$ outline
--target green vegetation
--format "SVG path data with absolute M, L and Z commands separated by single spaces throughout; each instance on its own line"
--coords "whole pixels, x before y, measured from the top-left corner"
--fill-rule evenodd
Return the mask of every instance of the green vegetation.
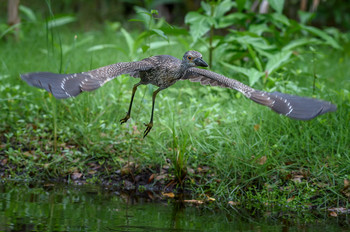
M 162 20 L 156 19 L 156 12 L 138 13 L 139 19 L 129 23 L 144 26 L 144 32 L 126 30 L 117 23 L 107 23 L 99 30 L 85 31 L 81 30 L 71 31 L 68 23 L 74 20 L 70 15 L 56 19 L 52 15 L 47 23 L 29 17 L 21 26 L 20 42 L 11 39 L 9 30 L 3 31 L 0 43 L 0 140 L 0 175 L 6 179 L 33 181 L 56 179 L 84 178 L 91 182 L 107 180 L 120 170 L 127 175 L 135 175 L 125 170 L 132 161 L 134 173 L 146 170 L 158 174 L 161 167 L 170 166 L 163 185 L 181 186 L 190 191 L 196 199 L 216 198 L 215 204 L 225 208 L 237 204 L 248 206 L 286 207 L 290 210 L 303 210 L 311 208 L 326 209 L 333 207 L 349 207 L 350 191 L 349 183 L 350 175 L 350 91 L 350 36 L 333 28 L 323 30 L 291 20 L 279 13 L 262 15 L 228 12 L 238 6 L 203 3 L 201 11 L 188 13 L 186 18 L 190 31 L 168 25 Z M 179 58 L 189 49 L 199 50 L 212 63 L 211 70 L 267 91 L 277 91 L 324 99 L 337 104 L 338 109 L 335 113 L 327 114 L 310 121 L 295 121 L 279 115 L 246 99 L 240 94 L 229 89 L 201 86 L 197 83 L 180 82 L 159 94 L 156 102 L 154 127 L 146 139 L 142 139 L 143 123 L 148 121 L 150 115 L 152 86 L 144 86 L 136 93 L 131 120 L 127 124 L 118 125 L 127 110 L 133 84 L 138 81 L 125 75 L 117 78 L 96 91 L 83 94 L 74 99 L 56 100 L 47 92 L 27 86 L 19 77 L 20 73 L 39 71 L 71 73 L 84 71 L 118 62 L 141 59 L 155 54 L 168 54 Z M 196 31 L 200 25 L 207 31 Z M 216 15 L 220 15 L 220 21 L 216 21 Z

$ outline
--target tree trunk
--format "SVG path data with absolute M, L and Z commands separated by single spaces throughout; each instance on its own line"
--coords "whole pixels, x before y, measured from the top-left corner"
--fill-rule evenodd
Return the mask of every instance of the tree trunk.
M 8 0 L 8 22 L 9 26 L 12 26 L 17 24 L 20 23 L 20 18 L 18 12 L 18 11 L 20 0 Z M 19 37 L 19 27 L 17 27 L 13 30 L 15 31 L 15 36 L 18 41 Z

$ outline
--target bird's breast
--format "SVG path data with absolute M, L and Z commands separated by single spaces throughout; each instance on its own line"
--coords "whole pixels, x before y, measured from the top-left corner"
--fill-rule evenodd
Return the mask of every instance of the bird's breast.
M 176 69 L 168 67 L 164 67 L 160 68 L 156 68 L 140 73 L 141 81 L 145 84 L 152 84 L 159 87 L 166 88 L 172 85 L 178 80 L 181 78 L 181 74 Z

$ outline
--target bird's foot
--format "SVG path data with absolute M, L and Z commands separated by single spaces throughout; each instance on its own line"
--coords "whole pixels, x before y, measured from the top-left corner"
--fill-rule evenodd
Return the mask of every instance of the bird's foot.
M 152 128 L 153 127 L 153 123 L 151 122 L 147 124 L 145 123 L 144 125 L 148 127 L 145 129 L 143 138 L 145 138 L 148 134 Z
M 120 119 L 120 123 L 122 124 L 126 122 L 127 122 L 130 117 L 130 116 L 128 113 L 124 118 Z

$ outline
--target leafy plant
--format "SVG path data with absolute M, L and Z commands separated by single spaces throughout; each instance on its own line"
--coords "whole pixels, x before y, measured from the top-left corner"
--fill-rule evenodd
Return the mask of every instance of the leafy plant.
M 305 25 L 306 19 L 299 23 L 284 16 L 282 12 L 284 1 L 269 1 L 269 3 L 276 12 L 266 14 L 242 13 L 243 10 L 249 11 L 249 7 L 248 1 L 240 1 L 234 2 L 225 0 L 216 2 L 212 1 L 207 2 L 201 1 L 201 9 L 196 12 L 190 12 L 186 15 L 185 22 L 190 25 L 190 33 L 194 44 L 201 43 L 205 45 L 209 52 L 209 60 L 211 67 L 213 62 L 214 51 L 220 62 L 216 66 L 221 64 L 228 68 L 231 72 L 241 74 L 249 78 L 249 85 L 254 85 L 261 82 L 264 76 L 264 84 L 271 75 L 283 67 L 295 57 L 296 49 L 312 44 L 319 44 L 328 45 L 340 50 L 340 46 L 336 39 L 329 34 L 314 27 Z M 225 31 L 217 35 L 218 29 Z M 310 34 L 306 38 L 305 34 Z M 203 37 L 208 34 L 207 38 Z
M 165 24 L 169 27 L 171 27 L 170 25 L 165 23 L 163 19 L 159 19 L 154 16 L 158 16 L 158 11 L 154 10 L 148 11 L 144 9 L 139 7 L 135 7 L 136 12 L 139 17 L 135 19 L 131 19 L 130 22 L 140 22 L 144 25 L 144 30 L 135 37 L 125 29 L 121 27 L 120 31 L 124 38 L 127 44 L 127 49 L 119 44 L 100 44 L 89 48 L 88 51 L 91 52 L 101 50 L 107 48 L 113 48 L 118 50 L 122 52 L 132 60 L 140 54 L 143 54 L 151 50 L 161 48 L 167 46 L 176 44 L 175 40 L 170 42 L 168 37 L 163 30 L 162 27 Z

